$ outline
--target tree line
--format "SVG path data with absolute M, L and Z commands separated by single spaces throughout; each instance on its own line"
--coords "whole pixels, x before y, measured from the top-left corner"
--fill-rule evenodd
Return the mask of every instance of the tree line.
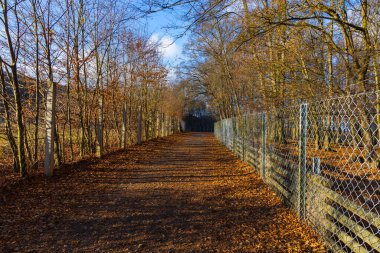
M 281 143 L 286 143 L 285 128 L 288 123 L 286 112 L 290 105 L 306 101 L 316 101 L 363 93 L 373 93 L 373 95 L 364 96 L 334 104 L 327 102 L 318 107 L 314 107 L 310 115 L 314 116 L 312 129 L 316 129 L 314 139 L 316 149 L 331 150 L 331 144 L 335 143 L 334 132 L 342 131 L 340 126 L 349 125 L 349 134 L 355 147 L 363 147 L 363 153 L 366 161 L 374 162 L 379 161 L 377 151 L 380 138 L 379 127 L 380 123 L 379 80 L 380 2 L 375 0 L 229 0 L 169 1 L 155 1 L 147 11 L 178 8 L 181 12 L 184 25 L 192 34 L 187 49 L 187 58 L 186 67 L 182 69 L 184 91 L 196 89 L 207 98 L 207 103 L 219 119 L 238 117 L 251 112 L 269 111 L 274 115 L 275 138 Z M 339 114 L 345 114 L 346 119 L 340 118 Z
M 63 163 L 95 154 L 100 157 L 107 151 L 117 148 L 125 148 L 132 143 L 140 143 L 144 140 L 166 135 L 179 129 L 179 123 L 181 102 L 178 90 L 169 83 L 168 76 L 169 70 L 165 67 L 159 46 L 151 41 L 147 35 L 139 31 L 133 6 L 128 1 L 72 0 L 0 0 L 1 9 L 0 26 L 2 33 L 0 37 L 0 122 L 2 139 L 7 141 L 14 169 L 23 177 L 27 176 L 28 170 L 38 168 L 39 162 L 44 161 L 45 174 L 52 175 L 54 168 Z
M 379 90 L 379 43 L 380 3 L 374 0 L 350 1 L 346 0 L 318 1 L 304 0 L 300 1 L 286 0 L 204 0 L 197 1 L 167 1 L 161 5 L 159 0 L 153 6 L 160 8 L 183 8 L 183 20 L 192 34 L 187 50 L 188 57 L 187 68 L 183 70 L 193 85 L 198 85 L 200 93 L 206 93 L 211 99 L 216 114 L 222 118 L 238 116 L 247 111 L 269 109 L 289 104 L 292 99 L 323 98 Z

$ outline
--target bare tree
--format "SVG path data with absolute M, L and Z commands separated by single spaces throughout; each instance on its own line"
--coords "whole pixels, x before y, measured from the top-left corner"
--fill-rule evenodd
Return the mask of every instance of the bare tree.
M 7 73 L 8 79 L 12 87 L 14 100 L 17 125 L 17 157 L 15 166 L 19 172 L 21 177 L 25 177 L 27 174 L 27 168 L 25 152 L 25 128 L 23 120 L 22 95 L 18 75 L 18 56 L 21 34 L 19 25 L 20 23 L 18 12 L 18 1 L 13 1 L 10 5 L 7 0 L 1 0 L 0 4 L 2 8 L 2 15 L 1 19 L 6 40 L 7 49 L 8 51 L 6 56 L 2 56 L 0 60 Z M 12 12 L 16 25 L 15 31 L 11 31 L 11 27 L 9 21 L 9 16 Z M 12 36 L 13 33 L 16 36 Z M 5 60 L 9 58 L 9 61 Z

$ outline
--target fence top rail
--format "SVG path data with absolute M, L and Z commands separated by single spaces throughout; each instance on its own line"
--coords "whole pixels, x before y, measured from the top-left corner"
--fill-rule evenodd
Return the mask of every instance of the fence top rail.
M 378 91 L 368 91 L 359 93 L 351 94 L 344 94 L 339 96 L 335 96 L 330 98 L 317 99 L 317 98 L 306 100 L 291 101 L 286 105 L 280 107 L 274 108 L 270 108 L 267 110 L 263 111 L 249 112 L 244 114 L 240 116 L 236 116 L 228 118 L 225 118 L 219 121 L 232 120 L 236 120 L 240 119 L 244 117 L 258 117 L 264 114 L 272 114 L 277 113 L 280 111 L 289 112 L 293 111 L 297 111 L 302 104 L 306 104 L 310 105 L 310 109 L 315 106 L 326 104 L 332 104 L 332 105 L 349 101 L 350 102 L 361 101 L 362 104 L 364 98 L 369 98 L 366 100 L 372 102 L 375 106 L 375 101 L 380 99 L 380 90 Z

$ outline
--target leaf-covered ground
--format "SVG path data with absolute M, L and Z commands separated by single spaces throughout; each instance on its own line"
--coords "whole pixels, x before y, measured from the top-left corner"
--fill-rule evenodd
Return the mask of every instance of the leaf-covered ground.
M 284 206 L 276 196 L 245 163 L 241 162 L 230 152 L 215 140 L 212 134 L 198 133 L 186 133 L 148 142 L 142 145 L 108 155 L 102 159 L 91 159 L 61 169 L 56 176 L 50 179 L 39 177 L 1 189 L 0 208 L 0 252 L 325 252 L 322 245 L 310 230 L 300 223 L 296 217 Z

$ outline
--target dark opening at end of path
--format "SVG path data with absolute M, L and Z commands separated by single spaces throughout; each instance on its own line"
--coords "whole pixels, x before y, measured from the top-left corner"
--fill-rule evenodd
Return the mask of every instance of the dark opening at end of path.
M 183 131 L 196 132 L 213 132 L 214 130 L 214 124 L 215 120 L 213 116 L 209 114 L 186 114 L 183 118 L 182 122 L 181 127 Z

